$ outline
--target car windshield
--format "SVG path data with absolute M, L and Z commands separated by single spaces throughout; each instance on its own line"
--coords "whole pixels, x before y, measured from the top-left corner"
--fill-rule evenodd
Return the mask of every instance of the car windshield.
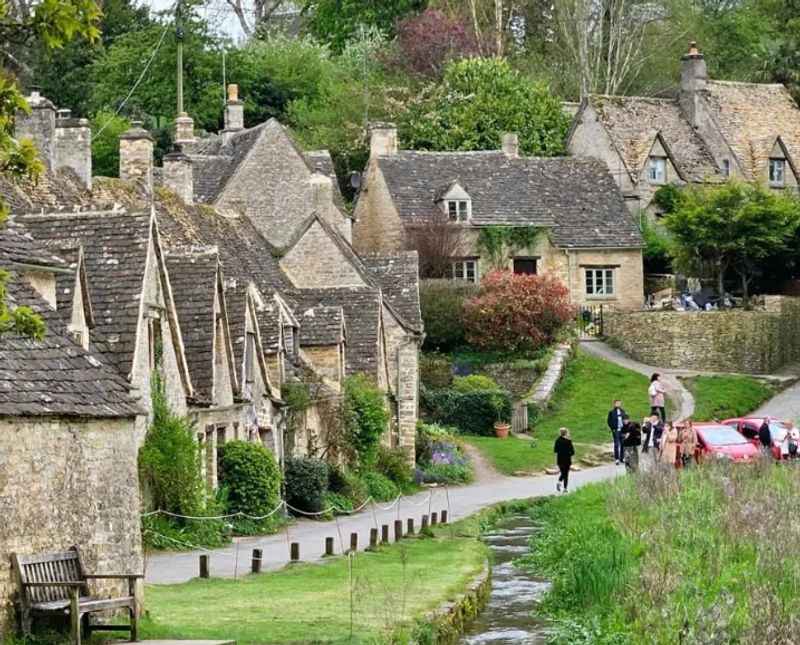
M 708 444 L 716 446 L 729 445 L 747 444 L 748 442 L 744 437 L 732 428 L 728 426 L 713 426 L 698 429 L 703 438 Z
M 770 430 L 772 441 L 783 441 L 784 438 L 787 432 L 787 428 L 783 424 L 775 423 L 769 423 Z

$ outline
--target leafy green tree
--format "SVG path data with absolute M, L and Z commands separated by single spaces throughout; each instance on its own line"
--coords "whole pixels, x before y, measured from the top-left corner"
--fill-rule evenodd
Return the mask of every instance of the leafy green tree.
M 344 386 L 344 413 L 345 427 L 359 460 L 359 464 L 363 466 L 372 466 L 376 459 L 381 436 L 388 428 L 389 414 L 386 408 L 384 394 L 373 382 L 370 378 L 363 374 L 357 374 L 346 378 Z
M 425 10 L 426 0 L 304 0 L 303 12 L 309 17 L 307 25 L 310 32 L 323 42 L 329 43 L 334 50 L 341 51 L 345 46 L 358 32 L 360 27 L 375 27 L 387 34 L 393 34 L 396 22 L 401 18 L 411 13 Z
M 716 277 L 719 292 L 724 293 L 725 274 L 732 270 L 739 278 L 746 303 L 748 298 L 752 280 L 761 270 L 764 262 L 785 250 L 800 225 L 800 203 L 797 198 L 778 194 L 759 185 L 730 182 L 718 187 L 702 186 L 683 191 L 676 210 L 664 218 L 664 224 L 674 240 L 673 255 L 676 265 L 684 270 L 696 270 L 704 265 L 709 266 Z
M 401 118 L 400 133 L 403 144 L 412 149 L 458 151 L 498 149 L 503 132 L 514 132 L 518 133 L 521 152 L 528 155 L 550 156 L 563 154 L 565 137 L 569 122 L 563 111 L 559 100 L 549 92 L 546 86 L 532 81 L 513 69 L 507 60 L 496 58 L 472 58 L 450 63 L 446 68 L 442 82 L 429 88 L 420 101 L 412 105 Z
M 100 176 L 114 177 L 118 175 L 119 165 L 119 136 L 130 127 L 130 123 L 126 118 L 118 116 L 109 111 L 101 111 L 91 119 L 92 139 L 92 152 L 93 174 Z

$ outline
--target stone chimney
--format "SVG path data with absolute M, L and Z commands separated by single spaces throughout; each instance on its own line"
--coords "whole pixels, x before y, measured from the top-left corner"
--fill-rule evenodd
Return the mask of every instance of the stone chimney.
M 142 121 L 133 121 L 130 129 L 120 135 L 120 156 L 119 177 L 124 180 L 141 183 L 148 195 L 152 195 L 153 189 L 153 150 L 154 144 L 153 139 L 148 131 L 142 128 Z
M 195 143 L 194 130 L 194 123 L 192 118 L 187 113 L 183 112 L 176 118 L 176 129 L 175 144 Z
M 91 129 L 87 119 L 72 117 L 69 109 L 59 109 L 57 115 L 54 134 L 54 169 L 65 168 L 71 168 L 78 176 L 88 189 L 92 189 Z
M 312 204 L 312 208 L 320 215 L 324 217 L 328 216 L 333 207 L 333 183 L 330 177 L 320 172 L 315 172 L 309 180 L 311 186 Z
M 689 51 L 682 56 L 681 63 L 680 103 L 687 115 L 693 127 L 697 128 L 700 120 L 698 113 L 700 109 L 698 103 L 702 94 L 706 89 L 708 78 L 707 66 L 703 55 L 699 50 L 695 41 L 689 43 Z
M 53 169 L 55 144 L 56 110 L 54 104 L 46 98 L 42 96 L 38 90 L 33 90 L 30 96 L 26 97 L 31 110 L 30 114 L 17 113 L 15 124 L 15 136 L 20 139 L 25 138 L 32 140 L 39 152 L 40 159 L 48 168 Z
M 224 113 L 224 128 L 223 135 L 226 142 L 231 134 L 244 129 L 244 103 L 238 99 L 238 84 L 229 84 L 227 87 L 227 100 Z
M 395 155 L 398 151 L 398 142 L 397 129 L 395 125 L 391 123 L 376 123 L 370 129 L 370 157 Z
M 507 157 L 512 158 L 519 158 L 519 142 L 517 133 L 504 133 L 501 140 L 502 144 L 501 143 L 502 150 Z
M 163 181 L 164 185 L 175 193 L 187 204 L 193 204 L 193 171 L 191 158 L 182 151 L 179 145 L 176 144 L 171 152 L 165 155 L 163 159 Z

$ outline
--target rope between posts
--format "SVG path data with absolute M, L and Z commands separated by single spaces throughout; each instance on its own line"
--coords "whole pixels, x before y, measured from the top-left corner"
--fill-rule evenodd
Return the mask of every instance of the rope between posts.
M 395 507 L 396 503 L 397 505 L 400 499 L 401 499 L 402 495 L 398 495 L 395 499 L 390 505 L 386 507 L 378 506 L 379 510 L 386 511 L 390 510 Z
M 219 520 L 228 519 L 236 517 L 243 517 L 254 520 L 261 520 L 266 519 L 272 516 L 284 506 L 285 502 L 282 500 L 273 510 L 266 514 L 261 516 L 251 515 L 241 511 L 230 514 L 215 516 L 190 516 L 175 513 L 161 509 L 141 514 L 141 517 L 148 517 L 161 514 L 177 518 L 195 520 Z
M 405 503 L 408 505 L 418 507 L 428 503 L 431 498 L 432 498 L 433 494 L 433 489 L 429 489 L 427 497 L 417 503 L 412 502 L 407 500 Z

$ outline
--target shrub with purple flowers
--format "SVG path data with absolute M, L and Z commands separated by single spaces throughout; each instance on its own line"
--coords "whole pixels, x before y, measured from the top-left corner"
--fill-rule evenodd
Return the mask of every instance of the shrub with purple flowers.
M 417 458 L 416 479 L 418 483 L 469 483 L 473 477 L 472 463 L 468 455 L 464 452 L 462 443 L 455 435 L 453 429 L 433 424 L 419 423 L 417 429 Z

